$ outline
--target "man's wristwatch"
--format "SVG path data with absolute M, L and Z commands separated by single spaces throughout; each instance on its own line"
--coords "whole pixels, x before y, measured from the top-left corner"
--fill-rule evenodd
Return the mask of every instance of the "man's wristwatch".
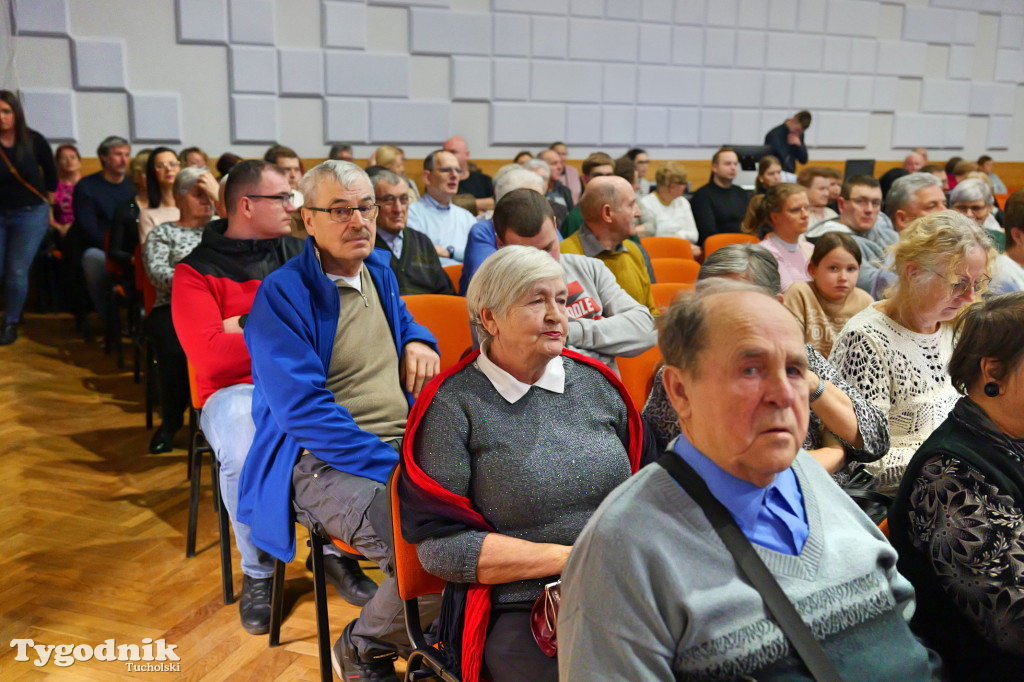
M 809 402 L 813 403 L 820 398 L 824 391 L 826 386 L 826 381 L 823 377 L 819 377 L 819 383 L 815 391 L 811 394 L 809 398 Z
M 446 249 L 448 250 L 449 258 L 454 258 L 455 248 L 452 246 L 447 246 Z

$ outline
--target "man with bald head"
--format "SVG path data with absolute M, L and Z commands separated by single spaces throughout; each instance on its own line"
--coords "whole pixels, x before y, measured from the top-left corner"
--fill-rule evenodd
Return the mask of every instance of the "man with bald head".
M 891 187 L 896 180 L 909 174 L 915 173 L 921 170 L 927 162 L 926 157 L 915 150 L 905 157 L 902 167 L 890 169 L 879 178 L 879 183 L 882 190 L 883 198 L 887 197 Z
M 478 170 L 471 169 L 470 158 L 470 151 L 464 137 L 454 136 L 444 142 L 443 150 L 453 153 L 458 160 L 461 172 L 458 187 L 458 194 L 470 194 L 475 198 L 478 212 L 492 210 L 495 204 L 493 183 L 491 177 Z
M 625 179 L 616 176 L 592 178 L 581 197 L 581 210 L 584 223 L 576 233 L 561 242 L 560 249 L 563 253 L 579 254 L 600 259 L 614 275 L 620 287 L 636 300 L 647 307 L 653 315 L 658 315 L 651 292 L 651 275 L 642 249 L 627 238 L 636 234 L 635 219 L 641 215 L 633 188 Z
M 573 208 L 574 204 L 569 188 L 561 182 L 564 172 L 564 162 L 560 154 L 551 149 L 545 149 L 536 156 L 548 164 L 550 171 L 546 196 L 551 201 L 565 207 L 567 212 Z
M 940 662 L 912 636 L 908 623 L 914 609 L 914 589 L 895 569 L 896 552 L 871 521 L 801 446 L 809 424 L 809 402 L 818 390 L 806 380 L 808 362 L 799 323 L 773 296 L 751 284 L 721 280 L 701 283 L 696 291 L 675 302 L 666 314 L 659 343 L 665 361 L 664 384 L 682 431 L 659 460 L 641 470 L 605 499 L 577 539 L 564 569 L 558 628 L 558 658 L 560 679 L 670 680 L 677 679 L 811 679 L 798 654 L 717 533 L 733 530 L 737 544 L 762 562 L 821 648 L 828 665 L 819 679 L 937 680 Z

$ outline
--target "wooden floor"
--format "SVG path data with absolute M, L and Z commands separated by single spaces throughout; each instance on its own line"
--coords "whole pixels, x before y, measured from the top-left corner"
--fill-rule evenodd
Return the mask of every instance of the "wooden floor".
M 179 434 L 178 448 L 164 455 L 148 455 L 141 386 L 132 382 L 130 349 L 125 362 L 129 371 L 120 371 L 98 344 L 87 344 L 74 333 L 70 315 L 28 316 L 17 342 L 0 351 L 0 680 L 51 679 L 318 680 L 312 578 L 303 565 L 307 552 L 304 541 L 286 575 L 286 615 L 280 648 L 268 649 L 267 636 L 250 636 L 239 625 L 237 604 L 222 604 L 217 536 L 208 469 L 204 468 L 196 558 L 184 558 L 188 497 L 185 460 L 186 429 Z M 92 660 L 58 668 L 51 659 L 43 668 L 15 660 L 11 640 L 30 637 L 37 644 L 100 644 L 105 640 L 138 644 L 146 637 L 177 645 L 181 672 L 128 672 L 124 663 Z M 328 600 L 333 636 L 359 612 L 332 593 Z M 233 546 L 235 598 L 242 585 L 237 552 Z

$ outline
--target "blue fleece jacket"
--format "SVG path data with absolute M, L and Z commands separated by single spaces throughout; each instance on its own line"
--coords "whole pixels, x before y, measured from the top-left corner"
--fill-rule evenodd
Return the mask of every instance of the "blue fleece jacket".
M 250 526 L 256 546 L 287 562 L 295 556 L 294 515 L 291 503 L 292 469 L 303 448 L 339 470 L 384 483 L 397 462 L 397 453 L 374 435 L 359 428 L 346 408 L 336 403 L 326 384 L 340 308 L 337 286 L 322 272 L 312 237 L 307 239 L 304 251 L 262 281 L 243 331 L 252 360 L 254 439 L 240 476 L 238 518 Z M 398 349 L 415 340 L 436 348 L 436 340 L 428 330 L 414 321 L 399 294 L 397 281 L 389 266 L 390 252 L 376 248 L 364 262 L 375 286 Z M 405 392 L 411 407 L 412 396 Z

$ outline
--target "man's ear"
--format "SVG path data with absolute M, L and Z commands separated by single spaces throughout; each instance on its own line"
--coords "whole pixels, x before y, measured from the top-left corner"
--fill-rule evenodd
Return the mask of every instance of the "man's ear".
M 894 228 L 899 232 L 902 228 L 897 226 L 901 225 L 905 226 L 908 221 L 908 217 L 906 212 L 902 209 L 897 209 L 894 214 L 892 219 L 894 224 Z
M 612 214 L 613 210 L 611 204 L 603 204 L 601 208 L 601 217 L 603 222 L 612 222 Z
M 299 212 L 307 234 L 312 235 L 316 234 L 311 228 L 313 220 L 313 211 L 307 209 L 305 210 L 300 206 Z
M 842 214 L 846 200 L 841 196 L 836 199 L 836 200 L 839 213 Z
M 684 372 L 678 368 L 670 365 L 666 365 L 663 372 L 662 378 L 666 394 L 680 420 L 688 420 L 693 411 L 688 394 L 686 383 L 688 378 Z

